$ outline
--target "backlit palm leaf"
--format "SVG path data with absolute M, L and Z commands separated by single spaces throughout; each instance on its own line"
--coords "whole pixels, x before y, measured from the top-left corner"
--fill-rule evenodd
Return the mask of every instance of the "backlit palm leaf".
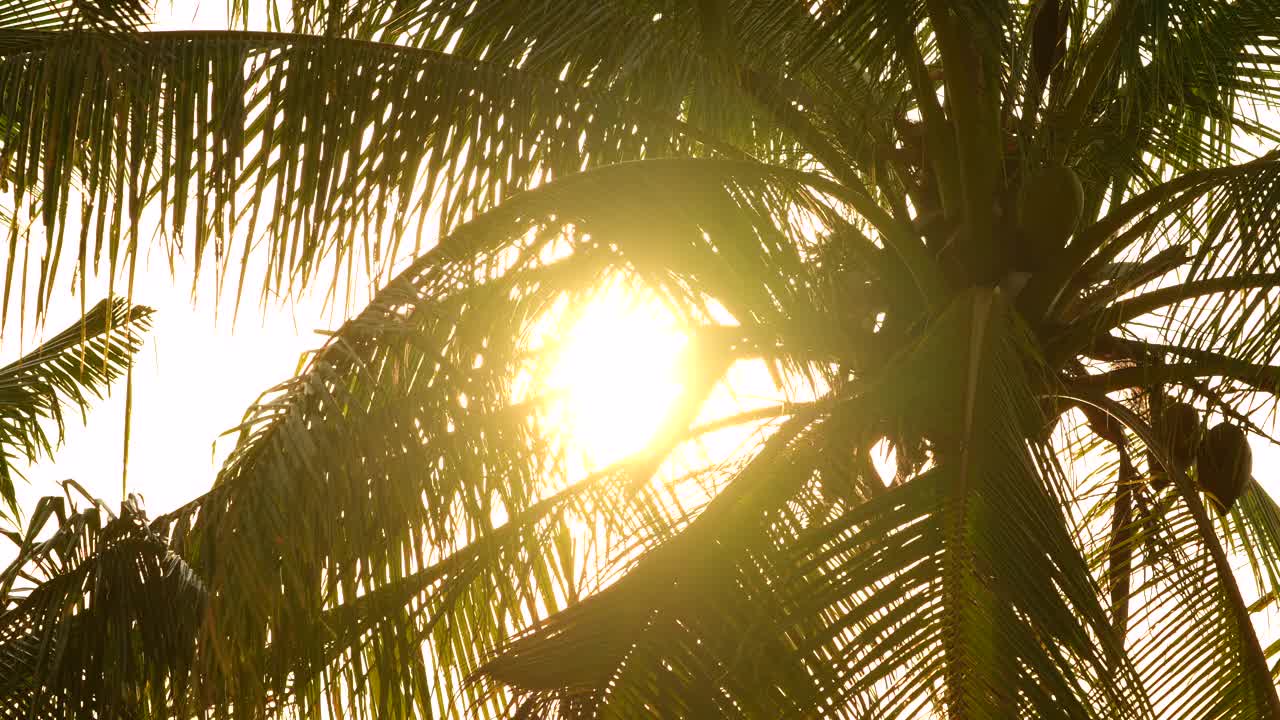
M 62 438 L 65 406 L 71 405 L 84 412 L 92 398 L 101 396 L 111 382 L 122 375 L 141 346 L 142 334 L 149 328 L 151 309 L 140 306 L 130 306 L 122 300 L 100 302 L 77 322 L 16 361 L 0 369 L 0 496 L 9 510 L 16 511 L 14 461 L 33 462 L 49 455 Z M 47 423 L 54 422 L 56 432 L 51 436 Z

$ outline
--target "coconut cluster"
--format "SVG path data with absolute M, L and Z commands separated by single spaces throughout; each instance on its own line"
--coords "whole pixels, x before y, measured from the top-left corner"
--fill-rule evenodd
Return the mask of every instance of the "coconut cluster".
M 1243 493 L 1252 475 L 1252 453 L 1245 430 L 1234 424 L 1223 422 L 1206 429 L 1198 410 L 1190 404 L 1178 402 L 1168 404 L 1155 420 L 1154 429 L 1168 455 L 1168 460 L 1178 472 L 1186 472 L 1194 465 L 1196 478 L 1199 488 L 1211 497 L 1222 511 L 1228 511 Z M 1168 478 L 1162 473 L 1153 472 L 1152 483 L 1158 490 L 1168 484 Z

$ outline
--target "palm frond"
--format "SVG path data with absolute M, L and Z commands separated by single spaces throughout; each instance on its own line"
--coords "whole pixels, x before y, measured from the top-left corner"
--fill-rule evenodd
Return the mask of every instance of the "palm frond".
M 380 282 L 397 262 L 426 248 L 432 224 L 445 231 L 505 197 L 554 177 L 617 161 L 710 152 L 696 134 L 672 116 L 638 117 L 626 100 L 546 76 L 435 52 L 357 41 L 338 42 L 285 34 L 176 32 L 136 34 L 126 38 L 103 34 L 0 31 L 0 117 L 14 119 L 0 142 L 0 176 L 15 188 L 19 211 L 39 218 L 52 242 L 38 268 L 37 316 L 51 299 L 69 215 L 80 214 L 81 236 L 73 268 L 85 271 L 105 253 L 110 277 L 129 266 L 129 258 L 145 251 L 138 230 L 145 207 L 158 206 L 168 231 L 165 253 L 189 255 L 197 273 L 210 254 L 220 282 L 231 282 L 237 297 L 246 286 L 250 248 L 260 244 L 265 262 L 260 284 L 264 297 L 331 276 L 331 293 L 344 288 L 343 280 L 365 276 Z M 13 227 L 6 288 L 14 283 L 13 245 L 19 236 Z
M 1280 703 L 1241 590 L 1196 486 L 1172 461 L 1154 430 L 1131 410 L 1094 392 L 1081 398 L 1113 415 L 1137 435 L 1173 479 L 1177 494 L 1172 498 L 1140 502 L 1141 511 L 1134 519 L 1136 542 L 1141 540 L 1145 558 L 1138 564 L 1146 578 L 1132 594 L 1142 598 L 1131 621 L 1146 630 L 1130 636 L 1131 653 L 1146 682 L 1166 706 L 1161 712 L 1180 715 L 1207 712 L 1242 718 L 1276 713 Z M 1140 501 L 1145 495 L 1145 488 L 1134 487 Z M 1188 668 L 1208 668 L 1203 672 L 1189 672 Z M 1203 630 L 1193 627 L 1204 622 Z
M 6 670 L 0 680 L 0 712 L 7 716 L 76 717 L 90 714 L 106 717 L 138 717 L 175 711 L 182 715 L 197 630 L 204 621 L 208 591 L 196 574 L 150 530 L 135 498 L 128 500 L 117 518 L 98 503 L 81 511 L 54 496 L 42 500 L 27 537 L 35 537 L 47 520 L 59 519 L 53 536 L 37 544 L 28 545 L 2 576 L 39 579 L 38 585 L 0 598 L 0 666 Z
M 0 178 L 14 188 L 4 306 L 33 288 L 42 317 L 67 266 L 83 278 L 101 254 L 113 279 L 143 251 L 144 219 L 160 209 L 163 252 L 188 255 L 240 295 L 259 283 L 264 297 L 325 281 L 337 301 L 366 277 L 382 289 L 288 380 L 262 396 L 235 430 L 239 442 L 208 493 L 155 521 L 41 500 L 12 567 L 0 574 L 0 715 L 133 716 L 829 717 L 1262 717 L 1280 706 L 1249 608 L 1270 607 L 1278 591 L 1274 506 L 1257 484 L 1216 523 L 1154 429 L 1174 396 L 1264 438 L 1260 415 L 1280 398 L 1276 155 L 1258 150 L 1278 135 L 1251 113 L 1277 107 L 1278 21 L 1270 0 L 768 2 L 764 1 L 273 0 L 269 32 L 142 33 L 126 3 L 45 1 L 25 15 L 0 6 Z M 665 304 L 687 333 L 682 398 L 644 451 L 597 475 L 574 476 L 540 376 L 579 309 L 616 282 Z M 696 425 L 698 410 L 736 360 L 749 357 L 822 399 Z M 764 421 L 737 450 L 675 473 L 687 440 L 709 428 Z M 897 473 L 882 482 L 870 450 L 886 443 L 898 453 Z M 1037 227 L 1036 204 L 1065 207 L 1060 228 Z M 1255 598 L 1230 566 L 1246 558 L 1259 585 Z M 1040 177 L 1056 177 L 1072 198 L 1037 191 Z M 1176 493 L 1141 481 L 1145 472 L 1175 481 Z M 30 273 L 15 257 L 44 253 Z
M 1089 166 L 1140 188 L 1158 183 L 1164 167 L 1178 172 L 1219 166 L 1233 161 L 1244 138 L 1278 141 L 1272 129 L 1256 120 L 1252 110 L 1275 105 L 1279 99 L 1272 78 L 1280 53 L 1273 34 L 1274 10 L 1265 0 L 1246 0 L 1242 2 L 1215 4 L 1172 2 L 1150 3 L 1137 11 L 1135 31 L 1126 38 L 1107 77 L 1107 89 L 1093 106 L 1093 126 L 1086 130 Z
M 244 419 L 240 440 L 210 493 L 158 522 L 174 548 L 217 593 L 210 601 L 211 620 L 197 657 L 205 692 L 239 707 L 267 707 L 275 697 L 303 703 L 339 673 L 355 698 L 365 683 L 353 665 L 383 637 L 337 625 L 332 633 L 308 631 L 326 611 L 382 629 L 414 617 L 423 627 L 395 633 L 404 643 L 443 642 L 430 669 L 406 664 L 404 674 L 382 676 L 408 703 L 424 671 L 444 689 L 475 670 L 483 653 L 525 622 L 532 602 L 551 610 L 565 600 L 567 579 L 556 576 L 562 550 L 535 541 L 563 531 L 563 501 L 506 533 L 521 552 L 520 565 L 495 537 L 495 517 L 515 517 L 565 481 L 554 430 L 540 420 L 541 397 L 520 400 L 513 385 L 530 360 L 526 339 L 536 323 L 562 302 L 581 303 L 608 273 L 629 272 L 696 322 L 710 301 L 753 324 L 782 331 L 744 345 L 795 368 L 811 366 L 815 351 L 831 356 L 840 343 L 812 327 L 812 311 L 825 302 L 819 277 L 806 270 L 786 220 L 806 212 L 838 222 L 839 217 L 791 174 L 740 160 L 637 161 L 567 177 L 516 197 L 461 227 L 385 288 L 366 311 L 339 330 L 299 376 L 266 395 Z M 578 507 L 588 525 L 657 533 L 679 518 L 655 495 L 634 490 L 669 451 L 669 445 L 635 468 L 631 494 Z M 676 409 L 663 443 L 676 443 L 741 343 L 743 333 L 714 333 L 690 347 L 687 409 Z M 456 568 L 401 596 L 414 607 L 371 615 L 340 608 L 439 564 Z M 323 512 L 347 518 L 340 526 L 313 522 Z M 441 627 L 472 629 L 443 636 Z M 464 559 L 496 542 L 479 559 Z
M 102 300 L 77 322 L 14 362 L 0 369 L 0 495 L 9 511 L 18 513 L 14 485 L 17 474 L 14 464 L 19 460 L 31 463 L 50 454 L 61 440 L 65 422 L 65 407 L 72 406 L 84 412 L 92 398 L 98 397 L 126 370 L 142 343 L 142 335 L 150 325 L 151 308 L 130 305 L 124 299 Z M 47 423 L 54 422 L 55 430 L 51 435 Z
M 85 30 L 126 32 L 138 29 L 149 22 L 152 4 L 149 0 L 4 0 L 0 5 L 0 28 L 22 30 L 47 30 L 70 31 Z

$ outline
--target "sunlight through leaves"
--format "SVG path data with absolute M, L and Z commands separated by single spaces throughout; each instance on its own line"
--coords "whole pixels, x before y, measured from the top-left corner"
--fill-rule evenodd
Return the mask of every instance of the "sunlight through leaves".
M 620 284 L 613 284 L 572 319 L 557 348 L 545 381 L 547 388 L 562 397 L 556 412 L 571 452 L 578 453 L 587 467 L 601 467 L 643 449 L 660 427 L 681 392 L 680 352 L 688 340 L 671 314 L 655 298 L 634 292 Z

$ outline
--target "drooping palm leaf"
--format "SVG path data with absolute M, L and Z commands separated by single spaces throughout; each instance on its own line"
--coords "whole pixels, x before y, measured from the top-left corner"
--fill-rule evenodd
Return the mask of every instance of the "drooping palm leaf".
M 818 298 L 816 277 L 809 280 L 790 239 L 779 233 L 792 213 L 825 211 L 818 195 L 790 190 L 773 171 L 747 162 L 703 161 L 629 163 L 564 179 L 528 193 L 460 228 L 386 289 L 364 313 L 350 322 L 313 358 L 307 372 L 269 396 L 245 419 L 240 442 L 211 493 L 163 520 L 175 547 L 212 586 L 230 588 L 211 603 L 215 633 L 202 677 L 216 679 L 226 656 L 239 658 L 231 675 L 263 678 L 263 685 L 239 684 L 235 704 L 241 707 L 290 693 L 290 668 L 317 679 L 335 653 L 324 634 L 302 635 L 298 647 L 272 641 L 314 623 L 317 614 L 364 593 L 375 593 L 415 572 L 486 541 L 494 515 L 525 508 L 557 483 L 556 448 L 536 419 L 539 399 L 514 407 L 512 383 L 523 361 L 520 339 L 557 298 L 587 294 L 607 270 L 631 272 L 673 297 L 711 299 L 773 329 L 805 353 L 837 353 L 837 337 L 818 345 L 809 314 Z M 440 684 L 461 681 L 524 613 L 523 606 L 553 588 L 520 580 L 496 605 L 483 605 L 469 588 L 494 570 L 464 566 L 464 576 L 439 578 L 405 597 L 413 598 L 441 582 L 460 598 L 424 602 L 430 610 L 493 625 L 472 631 L 473 647 L 437 657 Z M 634 513 L 648 512 L 663 523 L 670 522 L 645 493 L 610 510 L 598 503 L 588 522 L 618 524 Z M 666 225 L 637 237 L 632 228 L 659 208 L 679 208 Z M 722 339 L 690 360 L 713 369 L 730 357 Z M 704 380 L 689 382 L 694 406 L 722 371 L 711 369 Z M 555 557 L 529 559 L 548 583 Z M 338 527 L 312 521 L 321 512 L 352 518 Z M 557 245 L 575 252 L 566 259 L 543 261 Z M 522 532 L 550 533 L 544 520 Z M 744 352 L 762 352 L 761 345 L 741 340 Z M 724 259 L 716 267 L 698 260 L 715 254 Z M 310 512 L 298 503 L 302 496 L 315 506 Z M 413 674 L 403 676 L 405 688 L 417 681 Z M 370 647 L 357 634 L 355 650 Z
M 180 254 L 188 227 L 194 227 L 190 255 L 198 272 L 210 252 L 219 277 L 235 263 L 243 289 L 249 244 L 263 241 L 266 264 L 261 290 L 272 293 L 311 282 L 319 272 L 332 273 L 334 289 L 353 272 L 379 279 L 435 226 L 445 230 L 502 198 L 545 179 L 605 163 L 699 152 L 703 144 L 677 119 L 654 114 L 647 120 L 637 118 L 620 99 L 544 76 L 429 51 L 356 41 L 337 43 L 294 35 L 259 33 L 151 33 L 126 37 L 96 33 L 55 33 L 0 29 L 0 117 L 16 118 L 0 146 L 0 174 L 41 219 L 52 241 L 39 268 L 38 314 L 51 295 L 64 244 L 68 215 L 79 213 L 81 234 L 74 268 L 86 269 L 105 254 L 112 278 L 140 251 L 139 225 L 145 207 L 158 202 L 171 234 L 165 252 Z M 16 281 L 11 261 L 5 287 Z M 80 196 L 78 213 L 66 204 Z M 19 235 L 13 227 L 10 260 Z
M 78 30 L 117 31 L 134 31 L 145 25 L 149 19 L 153 4 L 146 0 L 6 0 L 0 4 L 0 27 L 8 29 L 73 31 Z
M 1143 695 L 1116 695 L 1136 691 L 1136 676 L 1117 680 L 1116 649 L 1091 580 L 1078 562 L 1045 487 L 1024 480 L 1038 472 L 1016 426 L 1026 418 L 1010 408 L 988 384 L 1016 383 L 1020 342 L 1009 333 L 1007 308 L 986 310 L 978 297 L 944 315 L 926 341 L 894 369 L 910 374 L 914 365 L 971 346 L 976 355 L 953 371 L 972 380 L 971 395 L 942 400 L 935 393 L 954 386 L 944 374 L 935 386 L 905 388 L 894 376 L 883 378 L 845 410 L 854 417 L 929 395 L 934 401 L 916 419 L 950 426 L 951 414 L 969 415 L 984 432 L 953 440 L 973 465 L 969 480 L 985 489 L 961 496 L 976 507 L 959 508 L 953 494 L 965 481 L 947 464 L 829 523 L 805 515 L 801 491 L 814 470 L 810 454 L 832 445 L 821 429 L 801 442 L 802 421 L 777 435 L 685 533 L 649 550 L 624 579 L 591 599 L 550 619 L 487 666 L 485 673 L 530 693 L 525 710 L 560 718 L 591 704 L 624 715 L 657 706 L 708 716 L 783 714 L 801 716 L 841 715 L 855 707 L 873 708 L 877 717 L 912 717 L 931 706 L 935 680 L 952 672 L 964 678 L 946 685 L 964 693 L 941 701 L 948 713 L 1018 711 L 1033 717 L 1143 715 Z M 1018 652 L 1018 662 L 998 662 L 1000 650 Z M 829 420 L 825 431 L 847 432 L 849 424 Z M 1095 635 L 1071 625 L 1083 616 Z M 1004 355 L 1004 362 L 987 363 L 986 352 Z M 1022 522 L 1010 522 L 1009 512 L 1028 512 Z M 996 451 L 1001 435 L 1015 444 Z M 1064 693 L 1082 692 L 1074 706 Z

